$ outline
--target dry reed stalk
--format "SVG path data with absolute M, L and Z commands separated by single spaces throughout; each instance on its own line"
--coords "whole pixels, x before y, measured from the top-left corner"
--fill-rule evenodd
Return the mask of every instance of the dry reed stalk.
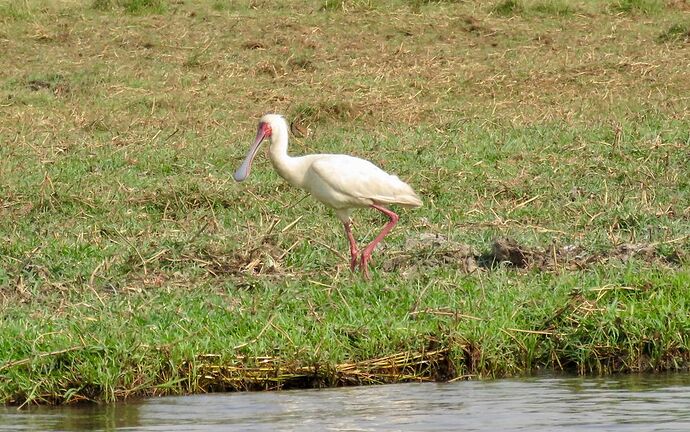
M 213 388 L 220 387 L 232 390 L 298 386 L 305 387 L 304 382 L 317 383 L 327 382 L 336 385 L 371 384 L 416 381 L 433 381 L 437 379 L 439 365 L 445 365 L 447 361 L 448 348 L 422 352 L 402 352 L 388 356 L 349 363 L 343 363 L 330 367 L 326 365 L 316 365 L 306 366 L 290 364 L 277 357 L 261 357 L 250 359 L 240 356 L 235 359 L 236 363 L 228 365 L 219 364 L 214 360 L 220 360 L 219 356 L 209 355 L 199 356 L 200 363 L 196 368 L 201 378 L 199 384 L 203 388 Z M 250 360 L 258 366 L 245 366 Z

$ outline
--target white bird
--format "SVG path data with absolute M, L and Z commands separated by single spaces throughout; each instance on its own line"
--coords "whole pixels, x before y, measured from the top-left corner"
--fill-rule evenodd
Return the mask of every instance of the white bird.
M 343 223 L 350 247 L 351 258 L 350 265 L 351 270 L 355 270 L 359 253 L 351 228 L 352 223 L 350 217 L 353 209 L 371 207 L 389 216 L 389 221 L 371 243 L 362 250 L 359 265 L 366 278 L 369 278 L 368 262 L 375 247 L 395 226 L 399 218 L 397 214 L 385 207 L 391 203 L 410 208 L 420 207 L 423 203 L 412 188 L 396 176 L 387 173 L 369 161 L 347 155 L 333 154 L 317 154 L 294 157 L 288 156 L 288 124 L 282 116 L 275 114 L 266 114 L 260 119 L 255 140 L 242 164 L 234 174 L 234 179 L 238 182 L 245 180 L 249 175 L 252 163 L 264 138 L 270 138 L 269 157 L 277 173 L 291 185 L 307 191 L 317 200 L 333 208 L 337 216 Z

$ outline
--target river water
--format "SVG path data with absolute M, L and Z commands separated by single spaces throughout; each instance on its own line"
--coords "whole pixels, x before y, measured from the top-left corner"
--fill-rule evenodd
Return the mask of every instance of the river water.
M 276 431 L 554 431 L 690 431 L 690 374 L 638 375 L 599 378 L 585 377 L 543 377 L 446 383 L 424 383 L 311 390 L 235 393 L 155 398 L 113 405 L 25 409 L 20 411 L 11 407 L 0 408 L 0 431 L 113 431 Z

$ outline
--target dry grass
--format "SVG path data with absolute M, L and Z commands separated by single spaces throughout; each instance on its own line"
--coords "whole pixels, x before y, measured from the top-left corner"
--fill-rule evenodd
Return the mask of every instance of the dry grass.
M 306 366 L 277 358 L 267 357 L 249 359 L 245 358 L 238 358 L 232 367 L 227 360 L 214 355 L 203 355 L 194 366 L 199 377 L 198 388 L 216 391 L 269 390 L 296 388 L 378 384 L 404 382 L 419 382 L 445 380 L 454 376 L 453 365 L 449 361 L 447 349 L 422 352 L 403 352 L 383 357 L 364 360 L 359 362 L 338 364 L 331 368 L 325 368 L 321 365 Z M 247 366 L 253 363 L 257 366 Z
M 604 8 L 565 20 L 518 15 L 509 19 L 493 14 L 490 6 L 471 2 L 434 5 L 415 15 L 404 6 L 324 13 L 303 2 L 295 2 L 293 15 L 260 6 L 217 11 L 205 5 L 174 3 L 167 14 L 117 17 L 66 5 L 58 16 L 33 8 L 31 18 L 5 24 L 3 78 L 31 87 L 31 80 L 46 80 L 46 94 L 78 101 L 91 97 L 99 105 L 77 107 L 67 103 L 51 113 L 24 105 L 22 100 L 8 100 L 4 106 L 14 106 L 5 125 L 32 120 L 58 136 L 73 128 L 98 128 L 117 133 L 123 143 L 151 140 L 156 136 L 144 136 L 142 128 L 167 135 L 175 129 L 210 137 L 219 125 L 231 130 L 269 110 L 301 116 L 314 123 L 360 119 L 368 123 L 382 122 L 391 126 L 427 124 L 440 125 L 463 118 L 490 117 L 518 124 L 560 120 L 572 122 L 608 121 L 613 115 L 628 115 L 646 107 L 679 119 L 687 119 L 689 79 L 685 63 L 686 47 L 677 43 L 656 43 L 664 28 L 672 25 L 676 17 L 647 20 L 634 16 L 609 14 Z M 142 116 L 124 119 L 107 109 L 113 102 L 127 103 Z M 16 57 L 28 60 L 17 73 Z M 82 22 L 78 27 L 70 24 L 75 18 Z M 54 147 L 63 148 L 68 144 L 57 142 Z M 263 21 L 267 13 L 275 19 Z M 170 144 L 181 141 L 179 134 Z

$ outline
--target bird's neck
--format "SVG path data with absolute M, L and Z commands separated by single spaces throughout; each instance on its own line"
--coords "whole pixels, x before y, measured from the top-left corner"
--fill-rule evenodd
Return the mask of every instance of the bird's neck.
M 294 186 L 301 187 L 304 173 L 300 157 L 290 157 L 287 152 L 288 142 L 288 136 L 287 129 L 273 132 L 269 149 L 269 157 L 277 173 L 289 183 Z

